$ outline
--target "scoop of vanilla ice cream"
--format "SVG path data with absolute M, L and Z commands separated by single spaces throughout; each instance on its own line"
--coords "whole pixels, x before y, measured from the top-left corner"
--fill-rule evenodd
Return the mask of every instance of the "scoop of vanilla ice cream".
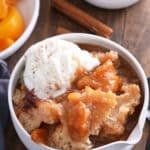
M 93 69 L 95 67 L 100 64 L 99 60 L 93 56 L 93 55 L 88 52 L 84 50 L 82 50 L 75 44 L 67 41 L 54 38 L 52 39 L 47 39 L 32 46 L 25 55 L 25 70 L 23 74 L 23 78 L 25 85 L 29 90 L 33 90 L 35 95 L 39 98 L 41 99 L 54 98 L 66 92 L 66 90 L 70 88 L 71 87 L 71 83 L 75 77 L 75 74 L 78 68 L 81 67 L 86 70 L 89 71 Z

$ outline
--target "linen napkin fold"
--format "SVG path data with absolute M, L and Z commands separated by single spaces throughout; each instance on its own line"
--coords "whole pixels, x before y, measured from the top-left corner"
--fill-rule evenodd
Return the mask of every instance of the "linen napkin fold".
M 8 102 L 7 98 L 8 88 L 9 77 L 10 75 L 8 70 L 7 65 L 4 61 L 0 59 L 0 150 L 4 150 L 5 148 L 4 135 L 4 131 L 9 115 Z

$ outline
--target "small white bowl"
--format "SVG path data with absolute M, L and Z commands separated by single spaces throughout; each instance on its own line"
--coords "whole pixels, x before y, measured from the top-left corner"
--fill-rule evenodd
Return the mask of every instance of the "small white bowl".
M 51 37 L 52 38 L 57 38 L 79 43 L 85 43 L 98 45 L 118 52 L 120 56 L 122 56 L 133 68 L 136 72 L 141 82 L 143 89 L 144 98 L 143 101 L 144 101 L 141 112 L 140 113 L 137 125 L 135 127 L 126 141 L 118 141 L 99 147 L 92 149 L 95 150 L 128 150 L 132 148 L 141 138 L 146 118 L 148 104 L 149 94 L 148 85 L 146 77 L 144 72 L 141 66 L 133 55 L 126 49 L 114 42 L 99 36 L 89 34 L 77 33 L 73 33 L 71 34 L 67 34 Z M 8 91 L 8 101 L 11 117 L 15 128 L 19 137 L 26 147 L 30 150 L 56 150 L 53 148 L 51 148 L 44 145 L 39 145 L 35 143 L 31 140 L 30 136 L 20 123 L 15 113 L 12 100 L 14 89 L 22 71 L 23 71 L 25 64 L 25 58 L 23 55 L 22 57 L 18 62 L 15 67 L 11 75 Z
M 118 9 L 128 7 L 138 2 L 140 0 L 84 0 L 91 4 L 97 7 L 99 7 L 109 9 Z
M 35 26 L 39 15 L 40 1 L 38 0 L 21 0 L 17 2 L 17 6 L 16 6 L 21 14 L 21 15 L 23 18 L 24 24 L 25 22 L 25 29 L 23 33 L 13 45 L 4 50 L 5 51 L 0 52 L 0 58 L 3 59 L 7 58 L 8 57 L 17 51 L 25 42 L 29 37 L 31 34 Z

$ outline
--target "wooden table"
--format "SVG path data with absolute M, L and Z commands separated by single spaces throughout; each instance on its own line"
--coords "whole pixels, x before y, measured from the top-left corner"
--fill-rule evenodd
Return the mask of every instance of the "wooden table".
M 142 0 L 137 4 L 131 7 L 126 9 L 116 10 L 106 10 L 97 8 L 90 5 L 82 0 L 69 0 L 73 3 L 93 16 L 94 16 L 110 26 L 114 29 L 114 33 L 111 39 L 127 48 L 138 60 L 142 65 L 145 71 L 147 76 L 150 76 L 150 43 L 150 7 L 149 9 L 150 4 L 150 0 Z M 16 63 L 19 59 L 24 53 L 29 46 L 38 41 L 51 36 L 55 34 L 56 26 L 63 26 L 69 29 L 74 32 L 83 32 L 90 33 L 89 31 L 74 22 L 51 7 L 51 0 L 41 0 L 41 5 L 39 18 L 36 27 L 31 36 L 28 40 L 24 45 L 24 46 L 20 48 L 18 52 L 17 52 L 6 60 L 8 64 L 9 69 L 12 71 Z M 7 149 L 10 150 L 14 149 L 17 150 L 24 150 L 26 149 L 21 142 L 18 137 L 10 119 L 6 131 L 6 141 Z M 150 132 L 150 125 L 147 123 L 145 126 L 143 135 L 142 139 L 139 144 L 135 146 L 134 150 L 144 150 L 147 136 L 147 133 Z

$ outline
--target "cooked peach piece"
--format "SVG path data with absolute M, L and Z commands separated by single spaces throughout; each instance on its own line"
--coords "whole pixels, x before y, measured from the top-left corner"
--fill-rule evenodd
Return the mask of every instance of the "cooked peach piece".
M 15 5 L 16 4 L 18 0 L 5 0 L 8 5 Z
M 110 61 L 114 62 L 118 61 L 118 53 L 114 51 L 109 51 L 111 52 L 102 53 L 98 53 L 97 56 L 100 60 L 101 64 L 102 64 L 109 60 Z
M 88 133 L 88 120 L 90 113 L 89 109 L 85 107 L 87 106 L 80 100 L 80 97 L 77 98 L 77 94 L 80 94 L 78 93 L 73 93 L 70 95 L 69 93 L 69 100 L 67 108 L 67 115 L 66 113 L 67 119 L 68 128 L 70 135 L 70 136 L 73 140 L 78 141 L 79 141 L 85 137 Z
M 134 84 L 126 84 L 128 85 L 123 85 L 121 89 L 123 93 L 124 94 L 120 94 L 122 95 L 117 96 L 117 104 L 115 108 L 110 114 L 108 118 L 106 120 L 103 125 L 103 128 L 101 132 L 100 131 L 101 136 L 102 136 L 108 139 L 112 139 L 112 137 L 116 137 L 122 135 L 124 132 L 125 126 L 126 120 L 127 122 L 127 117 L 132 114 L 135 110 L 135 108 L 140 102 L 140 89 L 138 85 Z
M 44 128 L 42 129 L 36 129 L 31 132 L 31 139 L 35 142 L 39 144 L 47 144 L 48 142 L 48 130 Z
M 24 22 L 20 13 L 15 7 L 11 6 L 10 6 L 8 10 L 8 14 L 6 18 L 1 21 L 0 22 L 0 38 L 9 38 L 13 40 L 17 40 L 22 33 L 23 33 L 24 29 Z
M 86 87 L 84 92 L 82 93 L 74 92 L 69 94 L 68 96 L 67 115 L 67 122 L 69 134 L 73 140 L 77 141 L 81 141 L 84 139 L 89 138 L 87 137 L 91 134 L 98 134 L 99 129 L 102 123 L 110 113 L 113 107 L 114 108 L 116 104 L 116 95 L 111 92 L 106 93 L 101 91 L 102 90 L 94 90 L 89 87 Z
M 4 50 L 13 44 L 14 42 L 12 39 L 8 38 L 2 39 L 4 38 L 0 38 L 0 51 L 3 51 Z
M 6 0 L 0 0 L 0 21 L 5 18 L 6 18 L 6 17 L 8 13 L 8 7 L 5 1 Z
M 77 82 L 77 86 L 79 89 L 83 89 L 85 86 L 89 86 L 95 89 L 96 89 L 100 88 L 101 90 L 106 92 L 109 91 L 116 92 L 119 88 L 121 84 L 121 81 L 112 62 L 110 61 L 105 62 L 102 66 L 101 64 L 100 66 L 96 68 L 96 70 L 89 75 L 87 75 L 83 77 Z

